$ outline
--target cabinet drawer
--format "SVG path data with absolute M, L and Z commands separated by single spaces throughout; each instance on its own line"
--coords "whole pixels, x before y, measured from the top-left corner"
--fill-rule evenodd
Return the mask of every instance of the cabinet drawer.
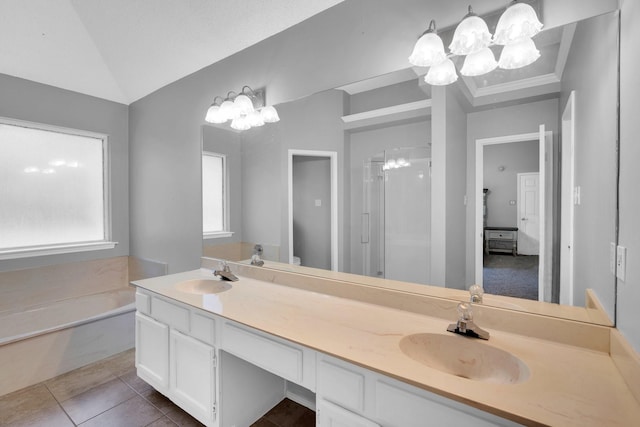
M 514 248 L 514 246 L 515 242 L 510 241 L 494 240 L 489 242 L 489 248 L 492 249 L 506 249 L 510 250 Z
M 365 378 L 363 374 L 354 371 L 327 360 L 321 360 L 318 367 L 317 388 L 318 393 L 325 399 L 333 402 L 345 408 L 361 413 L 364 411 L 364 394 Z
M 489 239 L 498 240 L 515 240 L 515 232 L 513 231 L 488 231 L 488 237 Z
M 189 323 L 190 313 L 188 309 L 175 304 L 170 303 L 160 298 L 153 297 L 151 303 L 151 314 L 153 318 L 183 332 L 189 333 Z
M 302 385 L 303 375 L 303 350 L 295 346 L 237 326 L 225 322 L 223 332 L 223 338 L 222 349 L 285 379 Z
M 211 345 L 215 345 L 215 320 L 202 314 L 200 314 L 195 311 L 191 313 L 191 327 L 190 334 L 195 338 L 206 343 Z
M 141 293 L 142 292 L 137 291 L 135 295 L 135 302 L 136 310 L 146 315 L 149 315 L 151 310 L 151 298 L 149 295 Z
M 375 413 L 374 420 L 385 426 L 392 427 L 422 427 L 426 425 L 445 426 L 470 426 L 479 427 L 502 426 L 515 426 L 519 424 L 510 421 L 425 391 L 389 380 L 378 379 L 375 383 Z

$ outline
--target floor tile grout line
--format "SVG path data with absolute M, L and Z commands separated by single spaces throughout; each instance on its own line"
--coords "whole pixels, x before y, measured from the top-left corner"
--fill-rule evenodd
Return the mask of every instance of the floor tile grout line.
M 80 423 L 75 423 L 68 413 L 67 415 L 71 420 L 75 427 L 80 426 L 85 423 L 94 418 L 95 418 L 116 407 L 123 403 L 125 403 L 136 396 L 130 398 L 118 403 L 115 405 L 85 420 Z M 108 381 L 112 381 L 117 379 L 127 386 L 130 386 L 126 382 L 119 378 L 120 377 L 115 376 L 115 378 Z M 107 383 L 103 383 L 103 384 L 99 384 L 83 392 L 84 393 L 88 392 L 102 385 Z M 73 398 L 82 394 L 82 393 L 77 395 L 72 397 L 66 400 L 74 399 Z M 60 405 L 64 411 L 62 404 Z
M 73 426 L 77 426 L 77 425 L 64 408 L 61 403 L 55 395 L 50 389 L 48 385 L 47 386 L 46 381 L 43 381 L 42 384 L 53 398 L 58 406 L 73 425 Z

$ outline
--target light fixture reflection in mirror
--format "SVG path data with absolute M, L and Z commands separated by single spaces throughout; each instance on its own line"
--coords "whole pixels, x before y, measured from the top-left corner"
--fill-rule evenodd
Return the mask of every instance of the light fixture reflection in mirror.
M 220 96 L 216 96 L 213 102 L 207 111 L 205 118 L 206 122 L 214 124 L 223 124 L 230 121 L 230 127 L 235 130 L 242 131 L 262 126 L 266 123 L 274 123 L 280 120 L 276 108 L 270 105 L 265 105 L 265 89 L 254 90 L 248 86 L 244 86 L 239 94 L 230 91 L 224 99 Z
M 409 59 L 410 63 L 415 66 L 430 67 L 424 81 L 430 85 L 448 85 L 457 81 L 457 74 L 451 58 L 455 56 L 466 56 L 461 72 L 465 76 L 477 76 L 492 72 L 495 68 L 514 69 L 524 67 L 536 61 L 541 56 L 532 39 L 542 28 L 535 11 L 530 5 L 513 1 L 499 19 L 496 29 L 496 34 L 492 37 L 484 20 L 473 12 L 470 5 L 468 13 L 458 25 L 455 30 L 452 41 L 449 46 L 450 54 L 445 54 L 441 38 L 437 35 L 435 21 L 431 20 L 429 27 L 417 42 Z M 497 64 L 490 45 L 504 45 L 503 51 Z

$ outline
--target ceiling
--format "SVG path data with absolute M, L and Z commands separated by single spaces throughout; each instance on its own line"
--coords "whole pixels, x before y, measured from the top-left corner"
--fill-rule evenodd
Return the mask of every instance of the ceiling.
M 0 73 L 17 77 L 125 104 L 129 104 L 166 85 L 246 48 L 343 1 L 339 0 L 298 1 L 294 0 L 1 0 L 0 5 Z

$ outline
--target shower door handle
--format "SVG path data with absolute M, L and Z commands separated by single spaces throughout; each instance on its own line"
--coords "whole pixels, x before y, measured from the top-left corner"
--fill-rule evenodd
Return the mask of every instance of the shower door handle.
M 361 243 L 364 244 L 369 243 L 369 235 L 370 231 L 369 222 L 369 213 L 363 213 L 362 216 L 361 227 L 362 225 L 361 232 Z

